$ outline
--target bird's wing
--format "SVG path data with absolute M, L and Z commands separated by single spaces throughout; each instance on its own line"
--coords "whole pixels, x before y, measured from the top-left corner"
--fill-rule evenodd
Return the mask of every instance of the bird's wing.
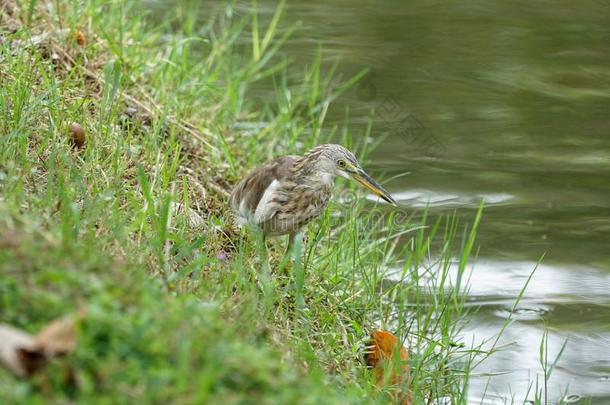
M 277 206 L 271 203 L 272 200 L 276 191 L 280 185 L 280 180 L 274 179 L 265 190 L 257 205 L 256 209 L 254 213 L 254 219 L 255 223 L 259 224 L 271 218 L 277 211 Z
M 294 164 L 297 156 L 285 156 L 274 160 L 263 166 L 256 169 L 246 176 L 242 181 L 237 184 L 232 193 L 230 199 L 232 207 L 243 222 L 252 219 L 258 224 L 270 219 L 275 214 L 276 210 L 268 204 L 273 197 L 275 191 L 289 173 L 291 168 Z

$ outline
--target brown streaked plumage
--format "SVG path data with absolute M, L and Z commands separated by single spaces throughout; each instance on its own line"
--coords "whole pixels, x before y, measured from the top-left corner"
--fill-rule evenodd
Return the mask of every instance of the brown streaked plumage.
M 278 158 L 254 170 L 235 186 L 230 198 L 231 205 L 237 215 L 239 224 L 252 223 L 259 226 L 265 236 L 291 235 L 290 243 L 303 226 L 323 212 L 331 196 L 335 176 L 340 175 L 355 180 L 391 204 L 396 205 L 394 199 L 361 168 L 354 155 L 344 147 L 334 144 L 325 144 L 314 148 L 302 156 L 291 155 Z

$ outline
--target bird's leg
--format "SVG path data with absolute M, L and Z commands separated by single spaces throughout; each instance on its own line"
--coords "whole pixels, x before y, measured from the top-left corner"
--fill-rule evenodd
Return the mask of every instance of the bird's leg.
M 294 261 L 293 270 L 294 276 L 295 296 L 297 308 L 303 309 L 305 305 L 304 296 L 304 271 L 302 267 L 301 259 L 302 239 L 302 235 L 298 232 L 291 235 L 291 252 L 294 256 Z
M 270 261 L 266 240 L 266 235 L 263 234 L 261 238 L 261 257 L 262 265 L 264 266 L 265 270 L 270 271 Z
M 261 271 L 257 274 L 258 282 L 269 307 L 272 305 L 273 296 L 273 292 L 275 289 L 275 285 L 273 280 L 271 277 L 271 269 L 270 260 L 267 248 L 266 237 L 262 232 L 256 236 L 261 264 Z
M 301 236 L 299 232 L 295 232 L 290 234 L 288 238 L 288 243 L 284 254 L 281 259 L 279 264 L 279 268 L 283 273 L 287 274 L 287 268 L 293 257 L 294 252 L 297 239 Z M 299 260 L 296 257 L 295 260 Z
M 268 250 L 267 251 L 266 235 L 258 229 L 253 227 L 253 232 L 255 236 L 256 249 L 258 252 L 261 266 L 266 270 L 270 269 Z
M 289 235 L 288 244 L 286 251 L 280 263 L 280 268 L 286 276 L 288 276 L 287 265 L 291 262 L 291 258 L 294 259 L 292 263 L 293 282 L 295 298 L 297 307 L 302 309 L 305 305 L 304 296 L 304 272 L 301 263 L 302 236 L 300 232 L 294 232 Z
M 286 256 L 295 260 L 295 261 L 300 260 L 301 256 L 302 247 L 303 241 L 303 234 L 299 231 L 296 232 L 291 234 L 290 233 L 288 245 L 286 250 L 285 255 Z
M 292 233 L 289 235 L 287 248 L 285 254 L 285 256 L 291 257 L 292 256 L 292 252 L 294 249 L 296 238 L 300 236 L 300 232 L 294 232 L 296 233 Z

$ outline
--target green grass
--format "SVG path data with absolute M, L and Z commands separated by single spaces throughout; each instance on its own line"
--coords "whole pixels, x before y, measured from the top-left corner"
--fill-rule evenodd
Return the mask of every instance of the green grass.
M 332 138 L 366 156 L 366 145 L 351 145 L 347 130 L 324 125 L 330 103 L 362 75 L 336 85 L 333 68 L 323 71 L 320 54 L 308 67 L 293 66 L 278 52 L 292 31 L 281 24 L 282 6 L 270 21 L 259 21 L 256 13 L 238 15 L 230 5 L 217 10 L 200 9 L 195 2 L 179 2 L 158 21 L 138 1 L 38 2 L 33 0 L 10 3 L 0 24 L 5 37 L 0 46 L 0 320 L 33 332 L 52 319 L 74 311 L 86 303 L 89 317 L 79 325 L 77 351 L 29 380 L 19 380 L 0 369 L 0 398 L 15 403 L 75 400 L 79 402 L 230 403 L 385 403 L 391 389 L 379 389 L 361 361 L 361 346 L 373 329 L 388 328 L 408 343 L 412 353 L 410 382 L 416 404 L 450 397 L 454 403 L 466 403 L 468 378 L 476 361 L 486 353 L 464 346 L 458 335 L 468 316 L 465 305 L 469 259 L 476 254 L 475 236 L 481 210 L 470 228 L 449 217 L 433 224 L 420 223 L 360 199 L 349 203 L 334 202 L 324 217 L 309 226 L 308 241 L 300 247 L 304 258 L 287 275 L 263 272 L 255 236 L 233 227 L 225 192 L 247 170 L 277 154 L 302 152 Z M 274 84 L 275 98 L 262 103 L 249 90 L 263 79 Z M 88 137 L 83 150 L 72 147 L 68 127 L 73 121 L 84 127 Z M 449 265 L 457 259 L 461 285 L 450 285 Z M 386 282 L 386 274 L 399 263 L 398 281 Z M 283 248 L 283 240 L 272 245 L 274 264 Z M 83 48 L 74 41 L 78 29 L 88 38 Z M 47 32 L 52 34 L 37 45 L 29 40 Z

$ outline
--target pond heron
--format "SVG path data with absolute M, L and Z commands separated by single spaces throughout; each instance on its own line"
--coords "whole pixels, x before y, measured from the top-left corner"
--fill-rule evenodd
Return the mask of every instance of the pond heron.
M 353 154 L 343 146 L 335 144 L 323 144 L 312 149 L 302 156 L 288 155 L 273 160 L 251 172 L 235 186 L 230 198 L 231 205 L 237 216 L 237 222 L 241 225 L 248 223 L 255 225 L 261 230 L 264 236 L 290 235 L 287 252 L 289 252 L 301 229 L 313 219 L 322 213 L 330 200 L 335 177 L 339 175 L 357 182 L 387 202 L 395 206 L 396 202 L 388 192 L 384 189 L 364 171 Z

